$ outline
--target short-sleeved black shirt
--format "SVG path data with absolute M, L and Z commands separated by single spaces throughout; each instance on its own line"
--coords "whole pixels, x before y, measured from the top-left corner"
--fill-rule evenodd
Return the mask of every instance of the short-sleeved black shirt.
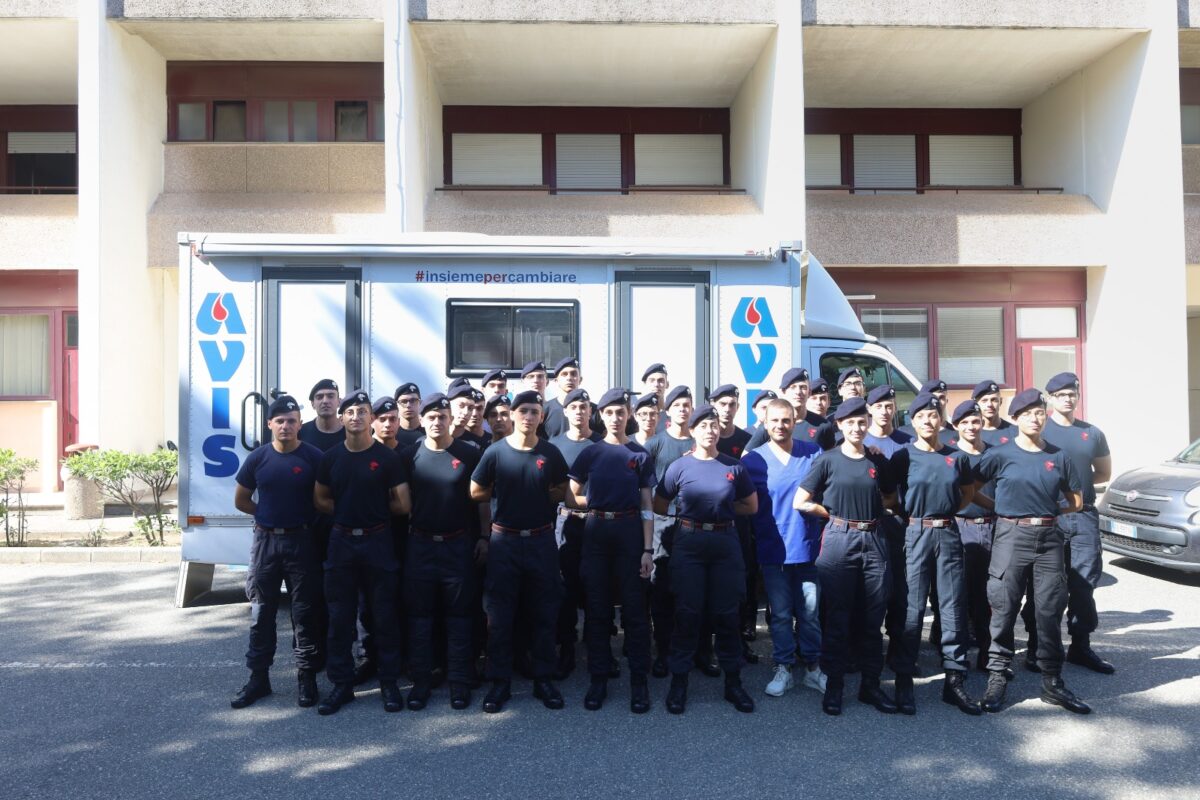
M 352 452 L 344 446 L 336 447 L 325 453 L 320 465 L 317 481 L 330 488 L 334 499 L 333 523 L 350 528 L 367 528 L 391 522 L 389 503 L 390 490 L 406 482 L 407 476 L 402 459 L 394 450 L 376 441 L 367 450 Z
M 977 494 L 982 493 L 990 498 L 994 498 L 995 486 L 994 481 L 986 481 L 979 475 L 978 468 L 985 454 L 991 448 L 983 441 L 982 446 L 982 452 L 978 454 L 963 453 L 967 459 L 973 480 L 977 483 L 983 484 L 977 490 Z M 970 505 L 958 512 L 957 516 L 967 518 L 977 518 L 993 516 L 995 513 L 994 509 L 988 509 L 972 501 Z
M 977 477 L 984 481 L 996 481 L 994 498 L 997 515 L 1007 517 L 1045 517 L 1058 515 L 1063 492 L 1082 492 L 1082 483 L 1067 452 L 1044 441 L 1042 450 L 1031 452 L 1019 447 L 1014 441 L 986 451 L 977 468 Z
M 476 484 L 493 489 L 494 520 L 499 525 L 514 529 L 534 529 L 553 524 L 556 516 L 556 504 L 550 501 L 549 489 L 567 481 L 567 465 L 560 451 L 548 442 L 540 439 L 531 451 L 517 450 L 505 439 L 496 442 L 484 452 L 471 477 Z
M 601 441 L 582 451 L 570 467 L 569 475 L 572 480 L 584 485 L 589 509 L 608 511 L 623 511 L 641 508 L 641 489 L 654 487 L 657 483 L 654 471 L 654 459 L 642 446 L 632 441 L 622 445 Z
M 472 473 L 481 458 L 480 450 L 456 439 L 445 450 L 436 451 L 429 448 L 425 442 L 406 448 L 402 455 L 408 474 L 413 506 L 409 521 L 412 527 L 431 532 L 475 531 L 477 527 L 476 505 L 469 500 L 469 487 Z
M 660 484 L 666 471 L 673 462 L 695 448 L 695 441 L 690 437 L 683 439 L 677 438 L 664 431 L 650 438 L 645 445 L 646 450 L 655 459 L 655 472 L 657 480 Z
M 1095 505 L 1096 496 L 1093 478 L 1092 463 L 1094 459 L 1109 456 L 1110 452 L 1105 435 L 1099 428 L 1084 421 L 1076 419 L 1070 426 L 1061 425 L 1048 416 L 1042 434 L 1043 439 L 1065 451 L 1071 459 L 1076 473 L 1083 485 L 1083 503 L 1087 506 Z
M 748 450 L 747 445 L 752 438 L 752 434 L 744 429 L 735 425 L 733 433 L 727 437 L 719 437 L 717 441 L 717 451 L 739 460 Z
M 395 439 L 398 441 L 397 450 L 403 450 L 410 446 L 415 444 L 425 438 L 426 434 L 422 427 L 418 427 L 410 430 L 398 428 Z
M 667 470 L 656 491 L 659 496 L 669 500 L 676 500 L 677 516 L 699 522 L 714 522 L 733 521 L 735 517 L 733 502 L 756 492 L 747 469 L 740 461 L 720 453 L 713 459 L 700 459 L 690 454 L 677 459 Z
M 992 447 L 1006 444 L 1017 436 L 1018 431 L 1016 426 L 1006 420 L 1001 419 L 997 427 L 993 429 L 981 429 L 980 436 L 987 445 Z
M 943 446 L 957 447 L 958 437 L 957 429 L 955 429 L 947 423 L 938 432 L 939 441 Z M 915 441 L 918 438 L 914 428 L 911 424 L 906 424 L 895 429 L 906 436 Z
M 822 498 L 821 503 L 834 516 L 857 521 L 875 521 L 884 513 L 882 495 L 895 492 L 896 485 L 886 456 L 868 452 L 861 458 L 848 457 L 840 447 L 821 453 L 800 485 L 813 496 Z
M 550 444 L 558 448 L 570 469 L 580 455 L 596 443 L 603 440 L 604 435 L 593 431 L 587 439 L 575 440 L 570 438 L 565 431 L 550 439 Z
M 891 460 L 896 480 L 900 484 L 906 510 L 911 517 L 918 518 L 955 515 L 962 501 L 962 488 L 974 484 L 970 463 L 963 451 L 945 445 L 932 452 L 920 448 L 914 443 L 910 443 L 895 453 Z
M 316 447 L 323 452 L 327 452 L 337 445 L 345 441 L 345 429 L 341 428 L 337 432 L 328 433 L 318 430 L 315 419 L 301 425 L 298 434 L 299 439 Z
M 255 521 L 258 525 L 269 528 L 281 527 L 290 528 L 310 524 L 316 513 L 313 504 L 313 488 L 323 454 L 318 448 L 301 441 L 297 448 L 287 453 L 279 453 L 270 442 L 257 448 L 245 459 L 236 477 L 237 483 L 249 490 L 258 492 Z
M 544 416 L 542 426 L 547 439 L 551 440 L 564 433 L 569 427 L 565 414 L 565 410 L 560 399 L 556 397 L 546 402 L 544 406 Z

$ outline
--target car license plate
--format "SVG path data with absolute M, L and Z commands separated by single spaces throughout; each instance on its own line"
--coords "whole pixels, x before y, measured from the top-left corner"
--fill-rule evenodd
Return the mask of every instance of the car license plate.
M 1135 539 L 1138 538 L 1136 525 L 1120 522 L 1113 520 L 1108 520 L 1108 526 L 1111 532 L 1115 534 Z

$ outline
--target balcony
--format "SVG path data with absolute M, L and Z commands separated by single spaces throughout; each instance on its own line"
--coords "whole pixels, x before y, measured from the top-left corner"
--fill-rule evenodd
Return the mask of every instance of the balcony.
M 75 269 L 77 265 L 76 249 L 78 204 L 75 196 L 53 195 L 16 195 L 0 194 L 0 269 Z
M 383 143 L 268 144 L 262 143 L 170 143 L 164 147 L 164 190 L 149 212 L 149 266 L 172 267 L 177 263 L 177 232 L 184 231 L 374 234 L 385 233 L 384 152 Z
M 1011 0 L 1001 3 L 965 3 L 960 0 L 928 0 L 919 4 L 900 0 L 803 0 L 803 24 L 817 26 L 892 26 L 946 28 L 1145 28 L 1151 26 L 1153 15 L 1152 3 L 1141 0 L 1107 0 L 1103 3 L 1085 2 L 1046 2 L 1042 0 Z M 1186 5 L 1192 5 L 1188 0 L 1179 0 L 1181 20 Z
M 109 0 L 109 16 L 132 20 L 166 20 L 189 19 L 230 20 L 326 20 L 349 19 L 382 19 L 383 13 L 382 0 L 306 0 L 302 2 L 280 2 L 276 0 L 116 0 Z
M 415 22 L 503 22 L 638 23 L 775 23 L 775 0 L 742 0 L 732 3 L 722 0 L 693 0 L 687 3 L 676 0 L 644 0 L 640 2 L 606 2 L 602 0 L 558 0 L 554 2 L 530 2 L 526 0 L 494 0 L 485 4 L 474 0 L 408 0 L 410 19 Z
M 28 18 L 39 19 L 62 18 L 76 18 L 78 11 L 78 4 L 73 0 L 8 0 L 0 6 L 0 18 Z

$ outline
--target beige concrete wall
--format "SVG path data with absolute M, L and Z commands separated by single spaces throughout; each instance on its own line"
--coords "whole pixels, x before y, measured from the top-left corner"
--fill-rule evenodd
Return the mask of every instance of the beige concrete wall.
M 109 0 L 111 16 L 133 19 L 379 19 L 383 16 L 382 4 L 385 0 Z
M 613 0 L 491 0 L 485 3 L 478 0 L 406 0 L 412 21 L 490 21 L 539 22 L 550 21 L 628 23 L 771 23 L 776 21 L 777 0 Z
M 1200 195 L 1184 196 L 1185 236 L 1185 252 L 1186 262 L 1190 264 L 1200 264 Z
M 851 195 L 843 193 L 810 192 L 808 198 L 808 241 L 810 250 L 826 265 L 878 264 L 883 265 L 1087 265 L 1105 257 L 1099 243 L 1104 218 L 1094 204 L 1084 196 L 980 193 L 959 195 L 936 192 L 920 195 Z
M 383 192 L 384 187 L 384 144 L 374 143 L 170 143 L 165 146 L 163 191 L 169 193 L 245 192 L 256 193 L 359 193 Z
M 0 6 L 0 18 L 67 18 L 76 16 L 77 10 L 77 0 L 5 0 Z
M 1184 192 L 1193 194 L 1200 193 L 1200 145 L 1183 145 L 1182 150 L 1183 172 L 1183 184 Z
M 436 187 L 442 185 L 443 165 L 442 104 L 436 78 L 425 49 L 415 31 L 397 9 L 384 23 L 389 28 L 388 41 L 397 41 L 397 48 L 389 52 L 385 65 L 387 129 L 387 212 L 396 221 L 396 230 L 419 231 L 424 228 L 427 206 Z
M 496 235 L 655 237 L 767 242 L 771 234 L 766 219 L 751 196 L 739 195 L 714 196 L 704 195 L 554 196 L 534 193 L 500 192 L 436 192 L 426 209 L 425 229 L 429 231 L 468 231 Z
M 963 2 L 959 0 L 802 0 L 805 25 L 855 25 L 927 27 L 1026 28 L 1090 28 L 1149 27 L 1159 0 L 1052 0 L 1009 0 L 1005 2 Z
M 77 263 L 77 236 L 78 202 L 76 196 L 34 196 L 0 195 L 0 269 L 18 269 L 75 268 Z
M 38 459 L 39 467 L 30 473 L 25 488 L 29 492 L 55 491 L 58 478 L 58 404 L 53 401 L 0 401 L 0 447 L 13 450 L 20 456 Z

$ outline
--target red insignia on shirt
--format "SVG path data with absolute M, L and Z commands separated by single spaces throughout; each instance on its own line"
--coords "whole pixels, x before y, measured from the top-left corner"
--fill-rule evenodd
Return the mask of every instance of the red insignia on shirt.
M 954 464 L 954 460 L 953 456 L 946 456 L 945 461 L 947 465 L 952 467 Z
M 1087 431 L 1083 431 L 1082 430 L 1081 435 L 1082 440 L 1087 441 L 1089 437 L 1089 435 Z
M 298 475 L 302 474 L 303 470 L 304 469 L 300 466 L 293 466 L 292 470 L 294 474 Z
M 637 459 L 632 458 L 627 462 L 627 466 L 632 470 L 637 470 Z
M 873 479 L 877 477 L 877 473 L 875 468 L 871 466 L 868 470 L 869 477 L 873 478 Z
M 451 465 L 453 469 L 457 469 L 461 465 L 461 461 L 455 458 L 452 458 Z
M 375 471 L 379 466 L 379 462 L 373 460 L 369 463 L 369 467 L 371 471 Z
M 1000 443 L 1003 444 L 1008 442 L 1009 438 L 1003 435 L 1000 439 Z
M 816 428 L 809 428 L 808 431 L 808 435 L 810 438 L 815 437 L 816 432 Z
M 733 455 L 737 455 L 741 450 L 741 446 L 736 446 L 732 448 Z
M 958 440 L 952 438 L 949 443 L 952 446 L 956 446 L 958 442 Z
M 545 463 L 545 459 L 540 458 L 536 460 L 536 466 L 539 470 L 543 469 Z
M 1053 471 L 1055 467 L 1053 460 L 1048 460 L 1044 462 L 1045 468 L 1048 471 Z
M 727 481 L 734 482 L 735 478 L 734 474 L 731 472 L 727 472 L 725 478 L 726 476 Z

